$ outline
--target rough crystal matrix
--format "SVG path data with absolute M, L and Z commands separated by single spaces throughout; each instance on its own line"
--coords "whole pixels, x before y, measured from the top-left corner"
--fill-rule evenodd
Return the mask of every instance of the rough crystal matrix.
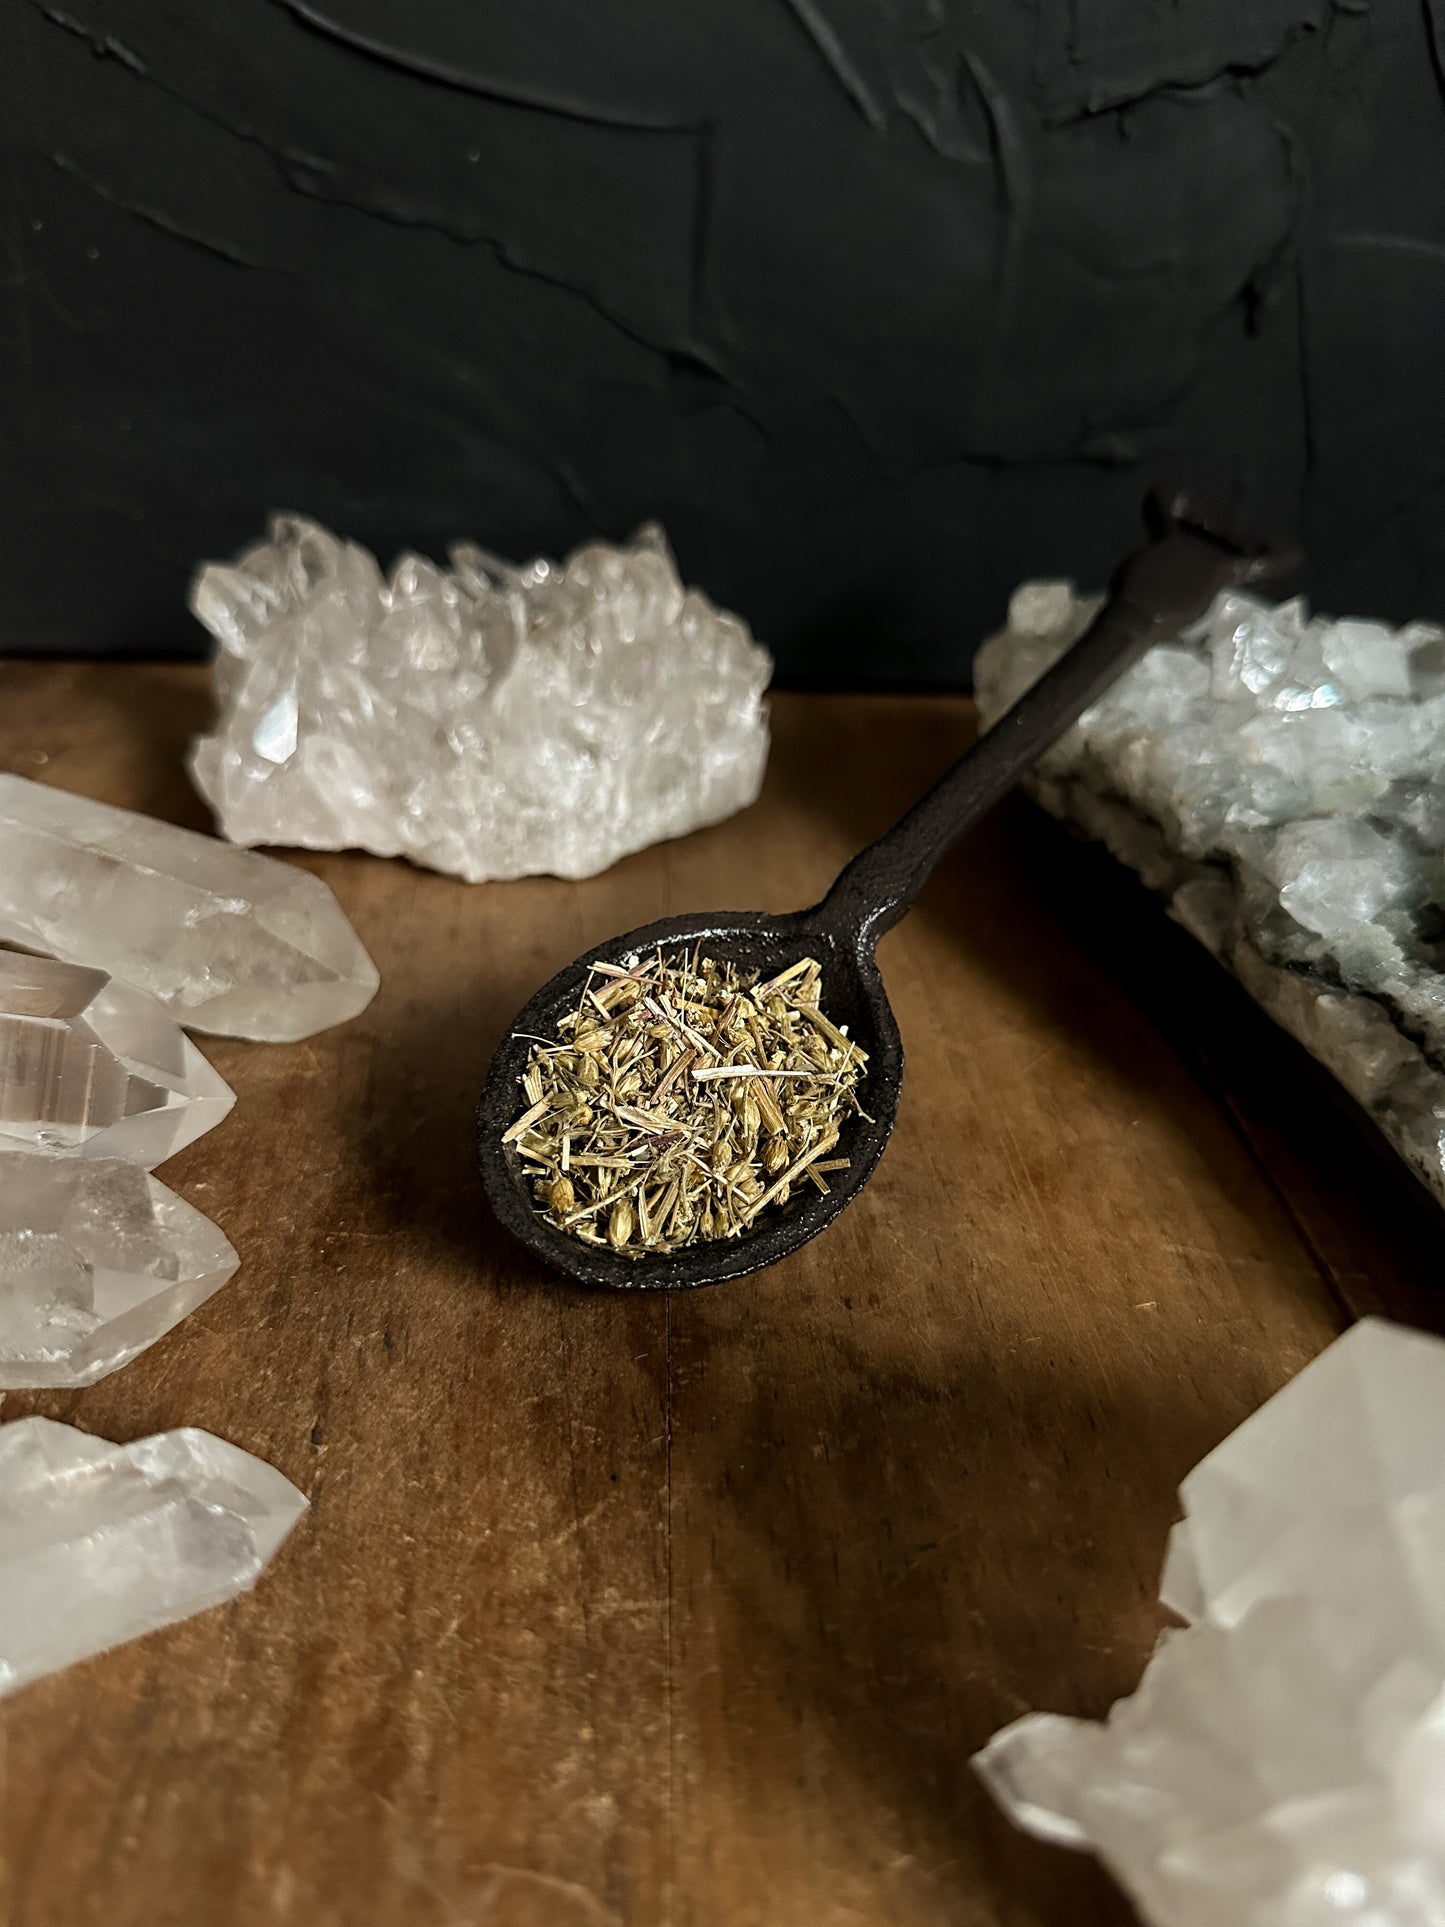
M 1134 1696 L 1115 1705 L 1105 1724 L 1033 1713 L 1003 1729 L 975 1760 L 979 1773 L 1016 1822 L 1045 1840 L 1098 1849 L 1159 1927 L 1438 1927 L 1445 1921 L 1445 1343 L 1374 1320 L 1354 1327 L 1197 1466 L 1180 1489 L 1187 1515 L 1172 1537 L 1162 1585 L 1164 1601 L 1192 1624 L 1163 1636 Z
M 1331 1069 L 1427 1185 L 1445 1203 L 1445 982 L 1440 905 L 1445 901 L 1445 630 L 1421 623 L 1396 630 L 1371 622 L 1311 618 L 1298 600 L 1273 606 L 1236 591 L 1220 597 L 1208 617 L 1178 642 L 1153 648 L 1038 765 L 1031 786 L 1046 807 L 1099 839 L 1169 899 L 1174 915 L 1228 965 L 1273 1017 Z M 980 650 L 974 672 L 983 719 L 991 723 L 1086 626 L 1098 604 L 1061 583 L 1029 583 L 1014 594 L 1008 628 Z
M 110 1159 L 64 1159 L 0 1150 L 0 1390 L 24 1387 L 74 1387 L 92 1384 L 154 1343 L 230 1278 L 240 1261 L 217 1227 L 133 1163 Z
M 203 1431 L 186 1428 L 118 1447 L 63 1424 L 33 1417 L 0 1427 L 0 1694 L 82 1659 L 226 1601 L 253 1586 L 308 1503 L 290 1482 L 266 1463 Z
M 103 971 L 0 950 L 0 1148 L 63 1155 L 122 1159 L 150 1169 L 221 1122 L 234 1103 L 233 1092 L 157 1002 L 143 992 L 110 980 Z
M 330 891 L 317 877 L 275 859 L 236 849 L 217 839 L 14 776 L 0 774 L 0 938 L 79 963 L 95 965 L 157 997 L 189 1028 L 272 1041 L 296 1040 L 358 1014 L 375 994 L 379 975 Z
M 221 711 L 217 732 L 196 745 L 192 770 L 228 836 L 244 845 L 281 842 L 329 849 L 357 846 L 474 880 L 532 875 L 591 876 L 627 853 L 724 818 L 756 799 L 769 742 L 762 699 L 772 661 L 740 622 L 681 584 L 659 530 L 642 531 L 630 547 L 586 546 L 560 565 L 541 559 L 517 570 L 465 545 L 453 548 L 450 571 L 406 555 L 386 580 L 370 553 L 298 518 L 277 517 L 268 543 L 199 575 L 191 605 L 222 646 L 215 671 Z

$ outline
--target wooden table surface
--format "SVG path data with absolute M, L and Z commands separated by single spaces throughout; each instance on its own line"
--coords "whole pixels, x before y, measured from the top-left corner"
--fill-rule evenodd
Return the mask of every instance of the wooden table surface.
M 472 886 L 360 855 L 302 859 L 329 881 L 382 969 L 382 990 L 363 1018 L 294 1047 L 201 1040 L 239 1095 L 233 1115 L 161 1173 L 239 1247 L 235 1280 L 152 1351 L 89 1391 L 0 1397 L 0 1419 L 39 1411 L 119 1441 L 190 1423 L 271 1460 L 310 1495 L 312 1508 L 251 1596 L 33 1686 L 0 1704 L 0 1918 L 10 1927 L 978 1927 L 1129 1922 L 1131 1910 L 1092 1861 L 1032 1843 L 1003 1823 L 969 1772 L 969 1756 L 1001 1722 L 1035 1706 L 1096 1715 L 1135 1684 L 1160 1622 L 1155 1582 L 1180 1475 L 1364 1308 L 1442 1328 L 1440 1221 L 1360 1145 L 1261 1016 L 1106 862 L 1015 801 L 944 865 L 882 956 L 910 1061 L 897 1135 L 874 1183 L 827 1235 L 766 1276 L 676 1299 L 585 1295 L 539 1270 L 489 1220 L 474 1173 L 471 1113 L 490 1051 L 523 997 L 567 958 L 614 930 L 708 903 L 784 908 L 806 902 L 970 740 L 971 708 L 961 699 L 778 697 L 765 797 L 733 822 L 628 860 L 597 880 Z M 205 828 L 181 760 L 208 707 L 200 668 L 0 663 L 0 767 Z

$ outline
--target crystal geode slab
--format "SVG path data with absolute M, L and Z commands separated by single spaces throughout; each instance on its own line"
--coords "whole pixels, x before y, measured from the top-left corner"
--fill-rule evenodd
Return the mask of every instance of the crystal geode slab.
M 39 1157 L 22 1152 L 0 1151 L 0 1389 L 89 1386 L 138 1355 L 220 1288 L 238 1268 L 237 1253 L 216 1226 L 134 1163 L 113 1159 Z
M 149 1169 L 219 1124 L 234 1104 L 234 1093 L 157 1001 L 143 992 L 111 980 L 103 971 L 0 949 L 0 1150 L 124 1160 Z
M 308 1504 L 304 1495 L 270 1465 L 203 1431 L 187 1427 L 120 1447 L 42 1417 L 0 1425 L 0 1693 L 221 1603 L 252 1587 Z
M 282 842 L 324 849 L 359 847 L 476 881 L 544 873 L 583 878 L 650 844 L 722 820 L 757 798 L 768 751 L 764 691 L 772 660 L 741 622 L 682 585 L 660 531 L 644 529 L 629 548 L 583 547 L 561 564 L 540 560 L 516 569 L 464 544 L 452 549 L 450 571 L 406 555 L 385 578 L 371 553 L 297 517 L 276 517 L 268 540 L 229 566 L 206 567 L 193 589 L 192 608 L 221 644 L 215 672 L 221 712 L 216 732 L 196 744 L 192 772 L 229 838 L 244 845 Z
M 1311 618 L 1298 600 L 1275 606 L 1233 591 L 1180 641 L 1155 647 L 1038 763 L 1029 787 L 1049 810 L 1102 842 L 1168 900 L 1173 915 L 1231 969 L 1273 1018 L 1329 1068 L 1438 1199 L 1445 1204 L 1445 665 L 1445 629 Z M 1014 594 L 1008 628 L 982 645 L 974 680 L 986 727 L 1082 632 L 1098 605 L 1062 583 L 1030 583 Z
M 1105 1723 L 1033 1713 L 1002 1729 L 975 1760 L 976 1769 L 1013 1820 L 1042 1839 L 1098 1850 L 1158 1927 L 1439 1927 L 1445 1920 L 1445 1343 L 1370 1319 L 1351 1329 L 1199 1464 L 1180 1487 L 1186 1516 L 1172 1536 L 1161 1589 L 1164 1601 L 1191 1624 L 1163 1634 L 1135 1695 L 1116 1704 Z
M 189 1028 L 268 1041 L 293 1041 L 358 1014 L 376 993 L 379 975 L 329 889 L 319 878 L 278 860 L 235 848 L 220 840 L 18 777 L 0 773 L 0 939 L 101 969 L 154 995 Z

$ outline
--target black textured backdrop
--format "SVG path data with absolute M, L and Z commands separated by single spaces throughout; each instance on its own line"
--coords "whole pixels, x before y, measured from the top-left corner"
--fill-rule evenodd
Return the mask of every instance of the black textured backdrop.
M 1094 582 L 1129 535 L 1145 480 L 1192 475 L 1260 521 L 1303 529 L 1316 597 L 1334 611 L 1445 614 L 1445 0 L 5 0 L 0 22 L 5 190 L 0 238 L 0 647 L 26 651 L 200 650 L 182 595 L 194 561 L 249 542 L 273 505 L 307 511 L 389 554 L 466 533 L 507 552 L 549 551 L 660 516 L 690 577 L 752 620 L 792 682 L 955 682 L 1020 575 L 1056 571 Z

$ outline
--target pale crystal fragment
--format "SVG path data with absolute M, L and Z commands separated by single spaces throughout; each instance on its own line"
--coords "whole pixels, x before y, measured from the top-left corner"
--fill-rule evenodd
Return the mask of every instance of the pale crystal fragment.
M 1330 1068 L 1441 1202 L 1445 1204 L 1445 986 L 1439 907 L 1445 900 L 1445 634 L 1439 627 L 1312 618 L 1299 599 L 1277 605 L 1231 590 L 1181 638 L 1154 648 L 1037 764 L 1030 786 L 1046 807 L 1099 839 L 1168 899 L 1174 915 L 1230 967 L 1270 1014 Z M 1023 584 L 1010 603 L 1010 626 L 979 650 L 974 673 L 983 721 L 990 724 L 1070 644 L 1098 604 L 1057 582 Z
M 1266 872 L 1279 887 L 1281 904 L 1303 927 L 1328 936 L 1374 920 L 1386 908 L 1405 899 L 1414 880 L 1411 866 L 1385 831 L 1361 820 L 1329 818 L 1291 824 L 1277 834 L 1262 861 Z
M 0 949 L 0 1148 L 87 1158 L 119 1158 L 149 1169 L 220 1123 L 234 1103 L 234 1093 L 153 997 L 109 978 L 104 971 Z
M 1411 694 L 1411 678 L 1408 646 L 1402 636 L 1383 624 L 1348 620 L 1334 624 L 1326 631 L 1323 653 L 1326 664 L 1350 696 L 1381 695 L 1403 698 Z
M 291 1482 L 266 1463 L 203 1431 L 187 1428 L 117 1446 L 48 1419 L 33 1417 L 0 1426 L 0 1695 L 80 1660 L 221 1603 L 252 1587 L 308 1504 Z
M 237 1269 L 238 1255 L 216 1226 L 135 1164 L 116 1159 L 42 1157 L 0 1150 L 0 1389 L 89 1386 L 139 1354 L 221 1287 Z
M 1032 1713 L 998 1732 L 974 1765 L 1017 1824 L 1051 1842 L 1095 1847 L 1158 1927 L 1434 1927 L 1445 1925 L 1445 1342 L 1369 1319 L 1353 1328 L 1200 1463 L 1180 1487 L 1186 1517 L 1172 1534 L 1161 1590 L 1169 1606 L 1194 1623 L 1163 1635 L 1136 1691 L 1100 1723 Z
M 630 852 L 723 819 L 756 799 L 769 747 L 764 696 L 772 661 L 742 623 L 683 585 L 659 530 L 643 530 L 630 547 L 586 546 L 561 564 L 540 560 L 515 569 L 465 544 L 453 549 L 451 570 L 406 555 L 386 579 L 370 553 L 298 518 L 277 517 L 269 540 L 230 565 L 203 570 L 191 606 L 221 644 L 215 674 L 221 713 L 215 733 L 196 744 L 192 771 L 229 837 L 240 844 L 287 843 L 399 855 L 470 881 L 545 873 L 582 878 Z
M 98 968 L 154 994 L 188 1028 L 269 1041 L 293 1041 L 358 1014 L 375 995 L 379 975 L 329 889 L 318 878 L 285 862 L 235 848 L 218 839 L 10 775 L 0 774 L 0 939 Z

